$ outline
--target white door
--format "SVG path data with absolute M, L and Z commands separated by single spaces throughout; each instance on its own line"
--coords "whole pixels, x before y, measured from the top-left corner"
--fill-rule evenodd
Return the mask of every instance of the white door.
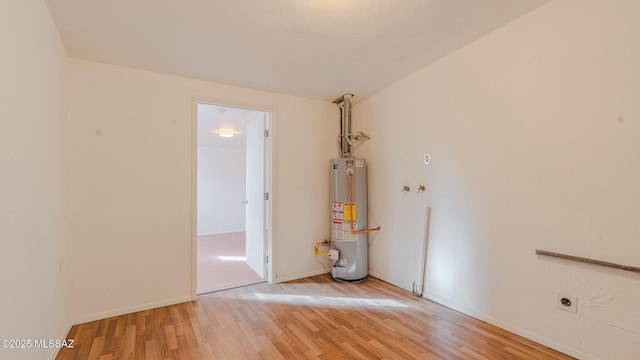
M 265 254 L 266 228 L 265 213 L 266 209 L 265 188 L 265 159 L 266 149 L 265 132 L 267 119 L 265 113 L 264 117 L 252 120 L 247 126 L 246 169 L 246 262 L 260 277 L 265 278 L 266 259 Z

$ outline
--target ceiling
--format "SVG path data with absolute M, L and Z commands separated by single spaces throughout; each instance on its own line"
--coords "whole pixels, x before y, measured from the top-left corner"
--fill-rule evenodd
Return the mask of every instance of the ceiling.
M 46 0 L 49 8 L 69 55 L 73 57 L 245 87 L 324 100 L 332 100 L 346 92 L 354 93 L 356 103 L 387 86 L 543 4 L 550 0 L 229 0 Z

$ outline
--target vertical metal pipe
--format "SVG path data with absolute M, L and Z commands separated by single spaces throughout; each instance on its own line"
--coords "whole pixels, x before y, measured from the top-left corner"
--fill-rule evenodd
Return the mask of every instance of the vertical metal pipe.
M 431 207 L 426 207 L 426 214 L 424 234 L 424 240 L 422 248 L 422 256 L 419 268 L 418 284 L 414 283 L 414 287 L 413 292 L 415 296 L 422 297 L 424 290 L 424 286 L 425 280 L 424 280 L 426 268 L 427 256 L 427 252 L 428 248 L 430 231 L 431 211 Z
M 344 157 L 344 124 L 343 109 L 340 103 L 337 103 L 338 100 L 334 101 L 335 104 L 336 102 L 338 106 L 340 111 L 340 132 L 338 144 L 339 150 L 339 157 L 342 158 Z
M 351 150 L 351 144 L 349 141 L 349 135 L 351 135 L 351 98 L 354 94 L 344 94 L 343 102 L 342 106 L 342 110 L 344 114 L 344 119 L 345 129 L 343 141 L 345 142 L 344 153 L 344 157 L 353 157 Z
M 344 158 L 345 145 L 345 141 L 346 137 L 345 138 L 346 130 L 345 118 L 344 103 L 344 94 L 332 102 L 339 107 L 340 111 L 340 132 L 338 144 L 339 144 L 339 157 Z
M 332 102 L 339 106 L 341 112 L 340 125 L 340 135 L 339 148 L 340 158 L 350 158 L 354 157 L 352 151 L 352 147 L 349 140 L 349 136 L 352 132 L 351 110 L 352 106 L 351 101 L 353 94 L 348 93 L 343 95 Z

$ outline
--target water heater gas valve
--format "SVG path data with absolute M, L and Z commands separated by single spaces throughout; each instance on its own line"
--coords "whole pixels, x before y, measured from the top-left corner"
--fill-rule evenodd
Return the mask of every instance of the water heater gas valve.
M 336 249 L 332 249 L 328 251 L 328 256 L 330 260 L 332 265 L 335 266 L 336 263 L 339 258 L 339 251 Z

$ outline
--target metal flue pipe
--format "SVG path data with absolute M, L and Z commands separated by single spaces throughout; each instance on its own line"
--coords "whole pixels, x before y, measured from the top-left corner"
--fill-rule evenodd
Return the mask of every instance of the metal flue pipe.
M 341 120 L 340 139 L 339 143 L 340 149 L 340 158 L 349 158 L 354 157 L 352 150 L 352 146 L 350 142 L 348 137 L 352 131 L 352 127 L 351 110 L 352 106 L 351 101 L 353 94 L 348 93 L 343 95 L 334 101 L 341 109 Z

